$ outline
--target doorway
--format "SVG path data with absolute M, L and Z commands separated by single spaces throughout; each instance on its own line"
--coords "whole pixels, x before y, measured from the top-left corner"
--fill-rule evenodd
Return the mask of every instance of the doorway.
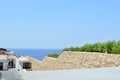
M 3 62 L 0 62 L 0 70 L 3 70 Z

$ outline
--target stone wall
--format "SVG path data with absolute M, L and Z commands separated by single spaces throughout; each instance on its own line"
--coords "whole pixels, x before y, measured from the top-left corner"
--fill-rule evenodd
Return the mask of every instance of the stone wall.
M 101 53 L 85 52 L 77 52 L 69 51 L 65 51 L 57 58 L 45 57 L 41 63 L 40 62 L 38 66 L 37 66 L 38 68 L 33 68 L 33 70 L 57 70 L 74 69 L 89 68 L 95 68 L 110 67 L 116 67 L 120 66 L 120 55 L 114 54 Z M 34 65 L 32 66 L 34 67 Z

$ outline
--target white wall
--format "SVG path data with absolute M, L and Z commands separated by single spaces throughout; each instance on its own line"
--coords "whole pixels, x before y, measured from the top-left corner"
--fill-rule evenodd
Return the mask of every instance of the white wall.
M 2 75 L 2 80 L 23 80 L 19 78 L 21 77 L 18 72 L 18 71 L 12 69 L 12 70 L 5 71 L 1 71 Z
M 120 73 L 120 67 L 116 68 L 108 68 L 92 69 L 84 69 L 74 70 L 70 70 L 54 71 L 26 71 L 28 72 L 22 71 L 22 76 L 20 76 L 19 71 L 13 70 L 5 71 L 1 71 L 3 76 L 5 79 L 6 80 L 20 80 L 17 78 L 22 77 L 26 78 L 24 79 L 27 80 L 120 80 L 120 75 L 119 77 Z
M 18 58 L 16 58 L 16 69 L 22 70 L 22 62 L 21 64 Z
M 84 69 L 74 70 L 70 70 L 54 71 L 32 71 L 22 72 L 23 77 L 27 77 L 27 79 L 32 80 L 120 80 L 120 75 L 119 77 L 120 73 L 120 69 L 119 67 L 117 68 L 108 68 L 92 69 Z
M 7 66 L 8 64 L 9 63 L 5 60 L 1 60 L 0 62 L 3 62 L 3 68 L 4 70 L 9 68 Z
M 8 62 L 6 61 L 4 61 L 3 66 L 4 69 L 8 69 Z

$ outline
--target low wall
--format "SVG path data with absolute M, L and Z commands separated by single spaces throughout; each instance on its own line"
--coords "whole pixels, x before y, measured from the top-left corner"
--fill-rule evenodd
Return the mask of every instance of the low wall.
M 70 69 L 68 70 L 74 69 L 89 68 L 102 68 L 115 67 L 119 67 L 120 65 L 120 54 L 109 54 L 105 53 L 89 52 L 79 52 L 69 51 L 65 51 L 63 52 L 62 53 L 58 58 L 45 57 L 42 62 L 37 62 L 33 60 L 31 60 L 33 65 L 32 66 L 32 70 L 37 71 L 41 70 L 39 71 L 54 70 L 63 70 Z
M 88 69 L 84 69 L 72 70 L 68 70 L 52 71 L 32 71 L 22 72 L 24 78 L 25 77 L 29 78 L 29 80 L 120 80 L 120 75 L 119 77 L 120 72 L 120 68 L 119 67 L 117 68 L 104 68 Z
M 6 71 L 0 71 L 2 74 L 2 80 L 19 80 L 20 77 L 18 72 L 15 70 L 10 70 Z

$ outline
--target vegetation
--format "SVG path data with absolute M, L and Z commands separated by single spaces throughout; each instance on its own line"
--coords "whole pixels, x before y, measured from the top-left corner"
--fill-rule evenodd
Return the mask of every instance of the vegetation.
M 58 54 L 54 53 L 56 54 L 48 54 L 48 57 L 51 57 L 56 58 L 60 55 Z
M 108 53 L 112 54 L 110 53 L 116 54 L 120 54 L 120 40 L 118 41 L 109 41 L 101 43 L 99 42 L 100 43 L 88 44 L 83 45 L 85 46 L 79 47 L 72 47 L 63 49 L 63 51 L 75 51 L 88 52 L 97 52 Z

